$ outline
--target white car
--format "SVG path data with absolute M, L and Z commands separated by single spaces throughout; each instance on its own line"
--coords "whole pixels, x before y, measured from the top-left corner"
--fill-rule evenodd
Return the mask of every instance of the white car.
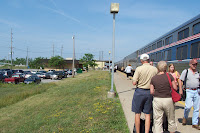
M 37 72 L 36 75 L 40 78 L 45 78 L 46 77 L 45 73 Z
M 31 71 L 31 73 L 36 74 L 38 72 L 36 71 Z
M 25 75 L 25 79 L 29 78 L 31 76 L 35 74 L 31 73 L 28 73 L 26 74 Z

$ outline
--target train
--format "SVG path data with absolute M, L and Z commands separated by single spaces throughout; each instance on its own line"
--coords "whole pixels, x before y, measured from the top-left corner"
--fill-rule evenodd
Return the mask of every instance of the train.
M 191 19 L 170 31 L 151 42 L 139 49 L 128 55 L 121 60 L 114 64 L 118 66 L 118 70 L 123 71 L 129 63 L 135 69 L 132 71 L 132 75 L 134 74 L 134 70 L 139 66 L 141 65 L 140 59 L 140 55 L 144 53 L 148 54 L 150 57 L 150 62 L 151 60 L 156 67 L 157 62 L 161 61 L 162 60 L 166 61 L 168 64 L 173 63 L 175 66 L 177 71 L 181 72 L 185 69 L 189 67 L 189 62 L 192 58 L 196 58 L 200 63 L 200 14 L 195 17 Z M 198 64 L 197 68 L 199 71 L 200 67 Z

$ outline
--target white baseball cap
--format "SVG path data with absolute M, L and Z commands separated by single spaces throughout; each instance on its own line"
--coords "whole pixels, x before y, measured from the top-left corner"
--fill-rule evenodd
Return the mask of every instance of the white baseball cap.
M 147 54 L 143 54 L 140 56 L 140 60 L 144 60 L 144 61 L 149 59 L 149 55 Z

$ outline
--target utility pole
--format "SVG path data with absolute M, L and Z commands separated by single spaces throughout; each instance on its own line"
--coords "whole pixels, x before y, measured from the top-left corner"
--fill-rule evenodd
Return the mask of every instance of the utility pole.
M 72 76 L 74 79 L 74 65 L 75 53 L 75 36 L 72 37 L 73 41 L 73 61 L 72 72 Z
M 53 45 L 53 58 L 54 56 L 54 43 Z
M 13 66 L 12 61 L 12 53 L 13 55 L 12 47 L 13 49 L 12 44 L 12 27 L 11 29 L 11 70 L 12 68 L 12 64 Z
M 61 51 L 61 56 L 62 58 L 63 46 L 62 44 Z
M 103 59 L 103 50 L 102 52 L 102 61 Z
M 8 55 L 8 62 L 6 63 L 9 63 L 9 52 Z
M 26 65 L 28 69 L 28 46 L 27 48 L 27 58 Z

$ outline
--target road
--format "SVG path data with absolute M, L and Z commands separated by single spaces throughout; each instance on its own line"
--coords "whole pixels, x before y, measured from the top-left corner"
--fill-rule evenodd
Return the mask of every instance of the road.
M 114 75 L 114 80 L 117 92 L 119 96 L 121 104 L 122 104 L 122 109 L 123 107 L 124 112 L 127 122 L 130 132 L 133 132 L 134 118 L 135 120 L 134 114 L 131 110 L 132 101 L 133 95 L 135 90 L 131 80 L 127 80 L 126 76 L 124 73 L 117 71 Z M 182 121 L 184 109 L 184 104 L 186 104 L 182 101 L 180 101 L 175 104 L 175 113 L 177 128 L 177 133 L 181 132 L 182 133 L 200 133 L 200 131 L 193 128 L 192 127 L 192 121 L 191 117 L 192 117 L 193 110 L 191 109 L 189 116 L 189 121 L 188 119 L 187 124 L 186 126 L 182 126 Z M 199 122 L 200 124 L 200 119 Z M 144 117 L 143 115 L 142 117 Z

